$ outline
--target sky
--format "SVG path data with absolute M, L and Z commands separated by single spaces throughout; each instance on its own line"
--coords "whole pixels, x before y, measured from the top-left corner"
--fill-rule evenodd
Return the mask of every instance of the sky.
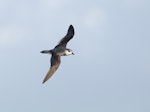
M 144 0 L 82 0 L 33 0 L 0 0 L 0 69 L 0 98 L 1 112 L 73 112 L 150 112 L 150 56 L 150 0 Z M 50 55 L 41 54 L 40 51 L 54 48 L 60 39 L 66 35 L 68 28 L 71 24 L 74 26 L 75 32 L 74 38 L 68 43 L 67 47 L 73 50 L 75 54 L 61 58 L 61 65 L 54 75 L 43 85 L 42 82 L 50 66 Z

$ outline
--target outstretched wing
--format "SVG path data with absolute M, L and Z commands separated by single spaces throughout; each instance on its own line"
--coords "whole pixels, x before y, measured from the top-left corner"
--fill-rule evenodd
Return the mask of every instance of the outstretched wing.
M 70 25 L 67 33 L 65 37 L 60 40 L 60 41 L 56 47 L 61 46 L 67 47 L 66 46 L 69 40 L 73 38 L 74 34 L 74 29 L 72 25 Z
M 60 64 L 60 56 L 56 55 L 53 55 L 52 53 L 51 62 L 51 66 L 44 79 L 43 82 L 44 83 L 51 77 L 58 68 Z

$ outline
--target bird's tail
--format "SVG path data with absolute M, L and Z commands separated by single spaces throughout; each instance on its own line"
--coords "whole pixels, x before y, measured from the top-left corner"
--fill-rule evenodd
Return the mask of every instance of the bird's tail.
M 52 54 L 52 50 L 44 50 L 39 53 L 51 54 Z

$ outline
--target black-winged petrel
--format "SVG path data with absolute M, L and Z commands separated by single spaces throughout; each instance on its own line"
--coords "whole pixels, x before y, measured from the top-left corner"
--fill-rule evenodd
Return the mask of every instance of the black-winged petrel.
M 69 40 L 73 38 L 74 34 L 74 29 L 72 25 L 70 25 L 67 33 L 65 37 L 61 39 L 59 43 L 56 45 L 54 49 L 49 50 L 45 50 L 41 51 L 41 53 L 45 53 L 53 55 L 51 57 L 51 66 L 44 79 L 43 82 L 44 83 L 51 77 L 58 68 L 60 64 L 61 60 L 60 59 L 61 56 L 67 56 L 73 54 L 74 54 L 72 50 L 67 48 L 66 47 L 67 44 Z

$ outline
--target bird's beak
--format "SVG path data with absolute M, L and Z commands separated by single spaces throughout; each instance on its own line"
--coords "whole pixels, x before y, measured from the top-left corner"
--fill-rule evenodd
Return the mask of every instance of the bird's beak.
M 72 54 L 73 55 L 74 55 L 73 51 Z

